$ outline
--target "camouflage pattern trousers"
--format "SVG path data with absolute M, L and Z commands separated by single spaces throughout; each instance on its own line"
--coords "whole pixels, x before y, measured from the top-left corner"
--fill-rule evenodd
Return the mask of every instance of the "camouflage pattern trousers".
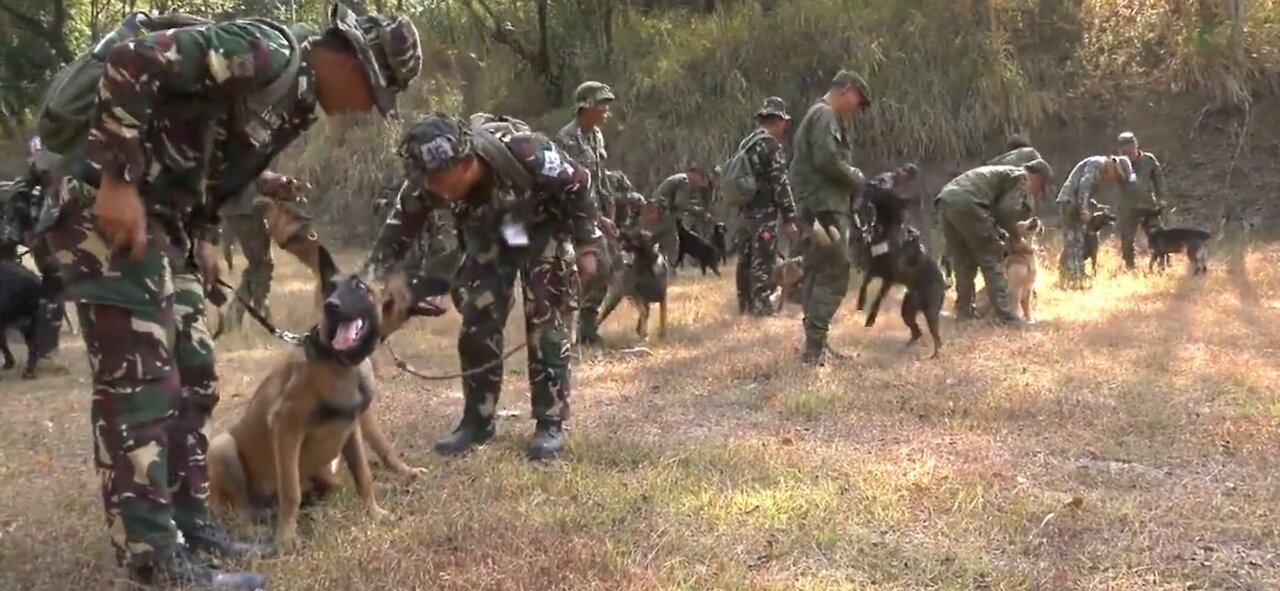
M 238 213 L 224 216 L 224 240 L 233 241 L 239 244 L 247 263 L 237 290 L 238 299 L 233 299 L 228 305 L 227 321 L 231 327 L 238 327 L 242 324 L 245 311 L 240 303 L 241 299 L 247 301 L 266 317 L 270 319 L 269 299 L 274 263 L 271 247 L 271 239 L 261 208 L 255 207 L 251 213 L 244 214 Z
M 570 346 L 567 323 L 578 290 L 574 264 L 562 256 L 554 241 L 547 251 L 526 261 L 509 260 L 503 252 L 496 257 L 482 259 L 467 253 L 461 265 L 453 292 L 453 298 L 462 318 L 458 347 L 461 369 L 469 373 L 463 380 L 464 406 L 463 423 L 485 425 L 493 420 L 502 387 L 504 344 L 503 330 L 515 302 L 517 277 L 521 281 L 533 418 L 542 421 L 561 421 L 569 419 L 570 373 Z
M 1118 218 L 1118 231 L 1120 238 L 1120 245 L 1122 258 L 1127 269 L 1133 270 L 1136 265 L 1136 251 L 1135 244 L 1138 231 L 1141 226 L 1141 214 L 1145 212 L 1120 210 Z
M 179 531 L 193 531 L 209 524 L 205 425 L 218 400 L 213 343 L 205 322 L 203 286 L 193 265 L 186 262 L 187 243 L 181 233 L 167 230 L 159 219 L 148 219 L 148 247 L 142 259 L 131 259 L 126 252 L 110 250 L 97 232 L 91 209 L 95 189 L 69 178 L 63 187 L 68 201 L 59 220 L 49 232 L 49 243 L 62 268 L 69 299 L 75 301 L 90 364 L 93 388 L 91 407 L 95 460 L 111 542 L 122 565 L 132 569 L 147 569 L 165 558 L 180 540 Z
M 578 333 L 580 342 L 589 343 L 599 339 L 599 313 L 610 283 L 616 251 L 614 241 L 604 238 L 597 253 L 597 274 L 591 279 L 582 283 L 581 290 L 579 308 L 577 316 L 578 324 Z
M 1060 269 L 1060 280 L 1072 284 L 1079 284 L 1085 279 L 1084 252 L 1085 227 L 1082 223 L 1064 216 L 1063 220 L 1064 228 L 1063 250 L 1061 254 L 1059 263 Z
M 804 234 L 802 247 L 804 276 L 803 285 L 804 300 L 803 309 L 804 314 L 803 323 L 807 344 L 810 348 L 825 345 L 831 322 L 848 292 L 852 265 L 848 245 L 852 219 L 847 213 L 826 211 L 814 212 L 805 210 L 800 213 L 798 220 Z M 816 240 L 814 227 L 815 220 L 838 234 L 839 241 L 825 245 Z
M 778 262 L 778 225 L 776 217 L 760 220 L 743 218 L 739 220 L 739 227 L 744 231 L 740 236 L 741 243 L 738 250 L 740 254 L 736 266 L 736 283 L 740 311 L 759 316 L 772 315 L 775 309 L 770 302 L 770 298 L 775 288 L 772 279 L 773 266 Z

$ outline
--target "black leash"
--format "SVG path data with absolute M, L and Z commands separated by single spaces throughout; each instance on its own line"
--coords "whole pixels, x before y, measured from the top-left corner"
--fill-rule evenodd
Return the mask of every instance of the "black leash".
M 446 375 L 430 375 L 412 366 L 399 357 L 392 346 L 389 340 L 384 340 L 383 344 L 399 369 L 424 380 L 433 381 L 445 381 L 463 378 L 488 370 L 499 365 L 513 355 L 526 347 L 528 343 L 523 343 L 507 351 L 499 358 L 486 363 L 478 367 Z
M 225 301 L 225 294 L 221 294 L 221 288 L 232 290 L 233 295 L 246 312 L 265 329 L 278 339 L 292 345 L 299 346 L 303 344 L 305 336 L 278 328 L 251 304 L 242 297 L 235 289 L 220 278 L 216 282 L 215 288 L 220 288 L 211 292 L 210 300 L 217 303 L 214 299 L 214 293 L 219 293 L 221 300 Z M 220 323 L 217 333 L 212 337 L 216 340 L 223 332 L 223 325 Z

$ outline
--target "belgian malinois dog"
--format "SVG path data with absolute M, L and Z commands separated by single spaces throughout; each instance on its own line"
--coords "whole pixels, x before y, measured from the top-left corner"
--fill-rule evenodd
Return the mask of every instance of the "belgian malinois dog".
M 659 308 L 658 339 L 665 339 L 667 324 L 667 292 L 669 277 L 669 263 L 660 252 L 650 232 L 639 229 L 630 229 L 619 233 L 623 262 L 614 272 L 603 303 L 598 323 L 603 323 L 623 299 L 631 300 L 638 308 L 637 334 L 643 340 L 648 340 L 648 323 L 651 304 L 657 304 Z
M 369 358 L 379 342 L 414 316 L 434 316 L 444 313 L 429 297 L 444 291 L 443 281 L 424 281 L 393 277 L 384 291 L 356 274 L 341 274 L 328 251 L 322 245 L 316 249 L 323 312 L 320 322 L 307 334 L 303 345 L 288 352 L 259 385 L 241 416 L 229 429 L 212 440 L 207 455 L 210 474 L 210 505 L 219 512 L 230 508 L 243 516 L 264 517 L 277 510 L 276 541 L 284 550 L 296 545 L 296 524 L 304 493 L 319 497 L 336 487 L 336 469 L 339 456 L 345 461 L 368 513 L 376 518 L 385 515 L 374 499 L 371 474 L 362 442 L 366 441 L 392 470 L 406 476 L 417 472 L 402 461 L 386 439 L 370 407 L 374 401 L 376 384 Z

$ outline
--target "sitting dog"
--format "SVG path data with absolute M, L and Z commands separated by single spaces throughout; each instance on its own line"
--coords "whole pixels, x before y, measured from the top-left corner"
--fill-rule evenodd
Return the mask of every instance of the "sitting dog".
M 3 369 L 15 368 L 16 361 L 7 344 L 7 331 L 14 330 L 21 334 L 27 348 L 27 355 L 22 377 L 26 379 L 34 379 L 37 361 L 50 353 L 56 344 L 58 327 L 57 306 L 52 304 L 57 295 L 48 293 L 44 283 L 32 271 L 17 263 L 0 260 L 0 352 L 3 356 Z
M 1034 322 L 1033 311 L 1033 302 L 1035 295 L 1035 284 L 1038 268 L 1037 248 L 1035 239 L 1037 235 L 1043 233 L 1043 226 L 1037 216 L 1017 223 L 1017 236 L 1011 236 L 1007 253 L 1003 262 L 1003 269 L 1010 291 L 1010 295 L 1023 314 L 1023 319 L 1029 323 Z
M 1101 240 L 1100 235 L 1101 231 L 1116 224 L 1119 218 L 1104 206 L 1099 206 L 1091 216 L 1090 220 L 1086 222 L 1083 247 L 1084 260 L 1090 263 L 1092 275 L 1097 276 L 1097 260 Z
M 678 246 L 679 251 L 674 266 L 678 267 L 682 266 L 685 257 L 692 257 L 699 265 L 704 276 L 709 268 L 715 275 L 720 276 L 719 267 L 721 253 L 716 247 L 702 237 L 685 226 L 683 220 L 677 220 Z
M 900 284 L 908 288 L 903 298 L 901 313 L 903 321 L 911 331 L 911 336 L 906 346 L 913 346 L 923 335 L 917 321 L 917 315 L 923 313 L 934 343 L 932 358 L 939 357 L 942 344 L 939 331 L 941 310 L 946 290 L 946 283 L 941 270 L 936 263 L 927 253 L 917 231 L 905 225 L 905 237 L 899 245 L 882 254 L 872 254 L 870 245 L 859 243 L 858 248 L 865 250 L 860 258 L 867 262 L 857 302 L 857 310 L 862 311 L 866 303 L 866 290 L 872 278 L 881 279 L 880 288 L 867 312 L 865 327 L 874 326 L 882 300 L 893 285 Z
M 394 278 L 386 285 L 386 293 L 354 274 L 341 274 L 326 248 L 316 249 L 323 305 L 322 319 L 306 336 L 304 345 L 288 352 L 259 385 L 239 419 L 229 429 L 212 440 L 207 453 L 210 481 L 210 505 L 221 513 L 229 508 L 244 516 L 263 517 L 278 509 L 275 538 L 282 549 L 296 545 L 296 524 L 304 492 L 320 496 L 335 487 L 338 456 L 345 461 L 369 515 L 385 515 L 374 499 L 371 475 L 361 440 L 366 440 L 394 471 L 408 475 L 414 472 L 396 456 L 370 409 L 375 397 L 375 381 L 369 357 L 379 342 L 411 317 L 440 315 L 444 311 L 414 289 L 444 291 L 443 282 L 413 282 Z
M 1167 269 L 1169 255 L 1184 251 L 1193 268 L 1193 275 L 1207 274 L 1208 242 L 1211 237 L 1209 232 L 1192 228 L 1164 228 L 1159 216 L 1166 211 L 1162 208 L 1144 215 L 1140 222 L 1146 234 L 1150 254 L 1149 271 L 1153 270 L 1156 262 L 1160 262 L 1162 270 Z
M 648 339 L 648 322 L 651 304 L 657 304 L 659 308 L 658 339 L 665 339 L 667 323 L 667 292 L 669 272 L 668 263 L 659 250 L 650 232 L 639 229 L 628 229 L 619 233 L 619 240 L 623 263 L 615 269 L 603 303 L 599 319 L 601 325 L 623 299 L 628 299 L 636 305 L 639 311 L 637 334 L 643 341 Z
M 727 264 L 727 261 L 729 252 L 727 242 L 727 226 L 722 222 L 718 222 L 714 224 L 711 239 L 712 246 L 716 249 L 719 254 L 719 264 Z

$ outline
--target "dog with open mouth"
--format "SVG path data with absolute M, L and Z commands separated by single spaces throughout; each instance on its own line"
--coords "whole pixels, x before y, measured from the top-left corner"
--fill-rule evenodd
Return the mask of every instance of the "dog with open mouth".
M 210 481 L 210 506 L 217 511 L 233 510 L 242 517 L 263 518 L 276 513 L 275 541 L 283 550 L 297 545 L 296 524 L 305 495 L 317 499 L 337 486 L 337 465 L 340 457 L 348 467 L 367 512 L 376 518 L 385 515 L 373 495 L 372 478 L 362 441 L 366 441 L 394 472 L 411 476 L 417 472 L 397 457 L 370 408 L 375 399 L 376 384 L 369 358 L 379 343 L 414 316 L 437 316 L 445 312 L 435 299 L 447 292 L 447 280 L 392 278 L 383 290 L 356 274 L 340 274 L 328 250 L 321 246 L 316 250 L 323 307 L 321 320 L 306 336 L 302 346 L 289 351 L 260 384 L 237 421 L 229 429 L 212 440 L 207 453 Z

